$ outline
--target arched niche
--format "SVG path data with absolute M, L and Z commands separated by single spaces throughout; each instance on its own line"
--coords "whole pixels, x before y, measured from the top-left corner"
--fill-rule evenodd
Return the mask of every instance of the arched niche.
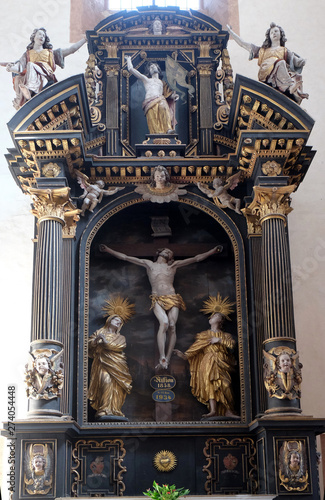
M 176 292 L 181 294 L 187 306 L 186 311 L 180 311 L 177 326 L 177 348 L 184 351 L 193 343 L 196 333 L 209 329 L 208 317 L 199 312 L 205 299 L 220 292 L 223 297 L 228 296 L 236 303 L 231 322 L 226 321 L 224 330 L 232 334 L 237 341 L 236 349 L 237 369 L 233 376 L 233 385 L 237 411 L 243 423 L 250 419 L 250 394 L 247 313 L 247 304 L 244 243 L 238 228 L 232 219 L 223 211 L 203 197 L 189 193 L 178 202 L 160 205 L 142 201 L 133 192 L 121 196 L 104 207 L 90 220 L 80 240 L 79 293 L 80 298 L 79 317 L 79 330 L 78 375 L 79 385 L 78 408 L 78 421 L 83 424 L 98 425 L 94 420 L 94 412 L 87 401 L 87 392 L 91 361 L 88 357 L 87 338 L 104 324 L 102 308 L 106 299 L 118 294 L 135 304 L 136 314 L 122 329 L 127 341 L 126 354 L 133 381 L 133 390 L 127 397 L 122 410 L 132 425 L 145 423 L 155 425 L 155 403 L 152 398 L 153 390 L 150 386 L 150 379 L 156 374 L 155 366 L 158 361 L 158 352 L 156 338 L 158 323 L 152 312 L 150 298 L 151 288 L 144 268 L 115 258 L 99 252 L 99 244 L 103 243 L 129 255 L 152 259 L 156 248 L 168 246 L 174 250 L 176 260 L 201 253 L 219 244 L 224 246 L 223 254 L 211 256 L 206 260 L 177 270 L 174 283 Z M 190 376 L 187 362 L 174 356 L 166 373 L 173 375 L 177 381 L 169 425 L 184 425 L 190 421 L 199 424 L 205 409 L 191 394 L 189 382 Z M 151 227 L 151 216 L 167 215 L 172 232 L 168 243 L 154 240 Z

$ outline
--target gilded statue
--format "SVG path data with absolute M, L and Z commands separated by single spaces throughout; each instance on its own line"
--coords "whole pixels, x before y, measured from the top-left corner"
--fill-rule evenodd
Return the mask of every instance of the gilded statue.
M 171 201 L 178 201 L 180 195 L 181 196 L 187 194 L 187 191 L 184 189 L 185 185 L 179 185 L 170 183 L 170 176 L 165 166 L 158 165 L 154 169 L 151 175 L 151 180 L 150 184 L 142 184 L 135 188 L 135 192 L 140 193 L 145 201 L 150 201 L 154 203 L 168 203 Z
M 234 399 L 232 389 L 231 373 L 235 371 L 236 362 L 233 352 L 236 343 L 231 334 L 227 333 L 222 330 L 223 323 L 225 319 L 230 319 L 228 315 L 233 312 L 233 303 L 230 303 L 228 297 L 223 300 L 218 292 L 217 297 L 210 297 L 204 303 L 203 312 L 210 315 L 209 323 L 211 328 L 197 334 L 195 341 L 185 353 L 178 350 L 173 351 L 181 358 L 188 360 L 190 367 L 191 378 L 190 382 L 192 394 L 200 402 L 208 407 L 209 412 L 203 415 L 201 419 L 215 419 L 221 417 L 236 419 L 240 418 L 234 412 Z
M 228 193 L 228 189 L 233 190 L 238 184 L 241 180 L 242 176 L 242 172 L 239 172 L 228 178 L 226 182 L 225 182 L 217 176 L 213 181 L 213 189 L 211 189 L 199 182 L 197 184 L 198 188 L 205 194 L 210 198 L 212 198 L 216 205 L 222 208 L 228 208 L 234 211 L 240 215 L 242 215 L 240 210 L 241 200 L 232 196 Z
M 167 369 L 176 343 L 176 325 L 180 309 L 185 310 L 186 306 L 181 295 L 176 293 L 173 284 L 176 272 L 179 268 L 202 261 L 215 253 L 220 253 L 222 250 L 222 246 L 217 246 L 206 252 L 187 259 L 174 261 L 173 256 L 173 252 L 167 248 L 158 249 L 156 256 L 156 261 L 129 256 L 101 244 L 100 251 L 111 254 L 117 258 L 145 268 L 152 288 L 151 296 L 150 296 L 152 303 L 151 307 L 159 323 L 159 327 L 157 335 L 157 341 L 159 353 L 159 362 L 155 368 Z
M 133 67 L 132 61 L 130 56 L 125 56 L 128 71 L 143 83 L 145 91 L 145 99 L 142 105 L 147 121 L 150 134 L 160 134 L 175 133 L 176 120 L 175 117 L 175 103 L 179 97 L 177 93 L 173 91 L 168 87 L 167 83 L 162 80 L 162 72 L 159 66 L 156 62 L 148 62 L 146 67 L 145 74 L 141 73 Z
M 51 449 L 48 444 L 35 443 L 37 444 L 30 444 L 27 448 L 24 458 L 25 465 L 24 470 L 24 486 L 28 495 L 45 495 L 49 493 L 53 485 L 53 454 Z
M 258 58 L 259 71 L 258 76 L 259 81 L 263 82 L 269 85 L 292 98 L 300 105 L 302 99 L 310 97 L 303 90 L 303 83 L 301 73 L 306 62 L 307 61 L 285 47 L 286 38 L 283 28 L 271 22 L 269 29 L 265 32 L 265 39 L 261 47 L 255 45 L 251 43 L 246 42 L 241 38 L 227 25 L 227 28 L 236 42 L 242 47 L 249 51 L 250 54 L 249 59 Z
M 84 190 L 83 194 L 78 197 L 83 200 L 81 211 L 81 215 L 84 216 L 86 211 L 87 210 L 92 213 L 98 204 L 102 202 L 103 196 L 111 196 L 115 194 L 119 191 L 124 189 L 124 187 L 114 187 L 104 190 L 105 184 L 103 180 L 99 180 L 92 184 L 89 182 L 89 178 L 81 172 L 76 170 L 77 180 L 80 186 Z
M 270 397 L 274 397 L 280 399 L 291 399 L 301 398 L 301 384 L 302 380 L 301 371 L 302 365 L 299 361 L 299 354 L 287 347 L 279 346 L 271 349 L 269 352 L 263 351 L 264 357 L 264 383 Z
M 25 367 L 25 377 L 27 397 L 35 400 L 42 399 L 49 400 L 59 397 L 63 386 L 64 376 L 62 357 L 63 351 L 57 351 L 53 349 L 38 349 L 31 352 L 29 362 Z
M 123 325 L 134 313 L 133 311 L 134 307 L 125 299 L 118 297 L 107 301 L 104 309 L 108 316 L 104 326 L 91 335 L 88 342 L 88 349 L 89 357 L 93 359 L 90 376 L 90 382 L 88 392 L 88 397 L 91 405 L 96 411 L 95 420 L 126 420 L 125 416 L 122 412 L 121 409 L 125 401 L 126 395 L 130 393 L 132 388 L 132 380 L 127 363 L 124 351 L 126 344 L 126 338 L 119 333 Z
M 13 84 L 16 96 L 13 102 L 14 107 L 18 110 L 23 104 L 41 91 L 47 84 L 56 82 L 55 71 L 57 66 L 64 67 L 64 58 L 74 53 L 86 42 L 86 37 L 67 48 L 54 50 L 46 31 L 43 27 L 34 30 L 30 37 L 30 42 L 27 46 L 27 50 L 18 61 L 11 63 L 6 63 L 6 67 L 7 71 L 14 73 Z

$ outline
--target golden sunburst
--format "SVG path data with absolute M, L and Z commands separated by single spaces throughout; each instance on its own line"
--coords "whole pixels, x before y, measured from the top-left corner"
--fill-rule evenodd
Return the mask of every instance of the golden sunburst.
M 230 320 L 229 315 L 235 311 L 232 307 L 236 302 L 229 302 L 229 297 L 222 298 L 218 291 L 217 297 L 211 296 L 203 303 L 203 308 L 199 310 L 205 314 L 210 314 L 210 318 L 214 313 L 220 313 L 225 316 L 226 319 Z
M 123 321 L 123 323 L 129 321 L 131 317 L 135 314 L 135 309 L 134 304 L 131 304 L 128 299 L 124 299 L 119 294 L 117 297 L 113 297 L 105 301 L 105 306 L 101 309 L 105 312 L 104 317 L 116 315 L 120 317 Z
M 159 471 L 163 472 L 167 472 L 172 470 L 176 467 L 177 463 L 176 455 L 172 452 L 167 450 L 163 450 L 155 454 L 153 461 L 155 468 Z

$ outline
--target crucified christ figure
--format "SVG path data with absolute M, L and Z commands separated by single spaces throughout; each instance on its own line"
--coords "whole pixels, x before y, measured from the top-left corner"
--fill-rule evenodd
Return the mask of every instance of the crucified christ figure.
M 217 246 L 206 252 L 187 259 L 175 261 L 173 259 L 173 252 L 169 249 L 165 248 L 157 250 L 157 260 L 153 261 L 126 255 L 101 244 L 100 251 L 108 253 L 118 258 L 140 266 L 145 267 L 152 289 L 152 293 L 150 297 L 152 301 L 152 309 L 159 323 L 159 327 L 157 335 L 157 341 L 159 353 L 159 362 L 156 368 L 160 368 L 167 369 L 176 343 L 176 323 L 178 318 L 179 308 L 185 310 L 185 304 L 181 296 L 175 292 L 173 284 L 175 275 L 178 268 L 202 261 L 215 253 L 220 253 L 223 248 L 221 245 Z

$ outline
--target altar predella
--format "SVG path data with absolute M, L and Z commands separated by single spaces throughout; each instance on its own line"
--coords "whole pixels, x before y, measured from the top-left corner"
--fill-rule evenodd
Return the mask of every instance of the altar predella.
M 23 58 L 6 66 L 14 75 L 16 113 L 8 124 L 15 145 L 7 156 L 10 171 L 24 194 L 30 196 L 37 221 L 30 354 L 26 353 L 26 385 L 30 418 L 16 423 L 19 478 L 14 498 L 141 495 L 154 481 L 188 487 L 192 495 L 246 494 L 253 498 L 319 498 L 315 436 L 325 430 L 324 420 L 301 416 L 300 402 L 304 372 L 295 338 L 287 224 L 291 198 L 299 187 L 316 153 L 307 143 L 314 121 L 298 104 L 309 96 L 303 91 L 301 71 L 306 61 L 286 48 L 283 28 L 272 22 L 261 47 L 243 41 L 238 35 L 199 12 L 152 6 L 112 15 L 86 33 L 89 53 L 85 73 L 55 83 L 55 67 L 86 41 L 53 52 L 47 32 L 42 28 L 35 30 Z M 229 33 L 259 61 L 259 81 L 237 75 L 235 82 L 227 46 Z

